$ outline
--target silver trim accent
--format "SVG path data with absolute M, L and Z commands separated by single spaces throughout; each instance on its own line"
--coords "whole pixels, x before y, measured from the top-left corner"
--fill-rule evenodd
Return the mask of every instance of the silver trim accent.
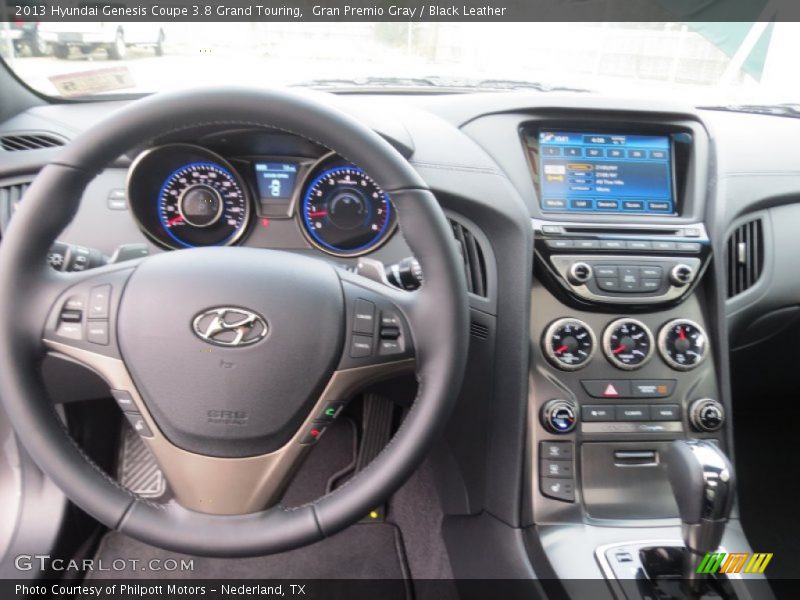
M 194 333 L 205 342 L 216 345 L 228 347 L 238 347 L 250 345 L 259 342 L 267 335 L 269 329 L 266 319 L 257 313 L 248 309 L 233 307 L 216 307 L 197 314 L 192 321 L 192 328 Z M 233 331 L 237 332 L 233 340 L 227 341 L 216 339 L 220 334 L 227 333 Z M 234 322 L 230 323 L 225 320 L 231 313 L 243 316 Z M 249 338 L 245 338 L 255 326 L 260 326 L 260 330 L 256 336 Z M 211 316 L 211 319 L 204 329 L 200 326 L 202 321 Z
M 604 330 L 602 341 L 602 348 L 606 357 L 613 365 L 622 370 L 629 371 L 633 371 L 642 367 L 650 361 L 655 351 L 655 341 L 652 333 L 648 326 L 639 320 L 631 318 L 620 318 L 609 323 Z M 618 360 L 610 347 L 610 340 L 613 330 L 625 323 L 631 323 L 636 325 L 643 329 L 649 340 L 649 347 L 648 352 L 644 359 L 639 363 L 635 365 L 629 365 Z
M 564 371 L 577 371 L 589 364 L 596 352 L 597 346 L 597 341 L 594 332 L 588 324 L 578 319 L 569 317 L 559 319 L 550 324 L 543 335 L 541 343 L 542 348 L 545 354 L 552 365 Z M 569 365 L 560 361 L 551 348 L 549 342 L 556 329 L 570 323 L 574 323 L 586 329 L 590 336 L 592 348 L 589 356 L 581 363 L 577 365 Z
M 683 431 L 683 426 L 681 421 L 609 421 L 607 422 L 581 422 L 581 433 L 612 434 L 623 433 L 640 434 L 655 433 L 653 434 L 674 433 L 678 433 Z
M 305 432 L 328 402 L 342 400 L 361 387 L 395 374 L 413 370 L 416 361 L 412 359 L 335 371 L 306 419 L 291 439 L 279 449 L 267 454 L 238 458 L 222 458 L 192 453 L 172 444 L 160 430 L 148 410 L 122 360 L 99 354 L 56 341 L 45 339 L 42 344 L 51 352 L 86 366 L 101 376 L 111 388 L 129 392 L 140 414 L 152 432 L 152 437 L 143 437 L 165 475 L 179 503 L 186 508 L 204 513 L 232 515 L 256 512 L 276 503 L 293 473 L 311 446 L 301 443 Z
M 708 354 L 709 348 L 709 340 L 706 331 L 697 323 L 688 319 L 677 318 L 669 321 L 662 326 L 658 335 L 658 346 L 659 352 L 663 360 L 672 368 L 679 371 L 689 371 L 694 369 L 704 362 Z M 683 324 L 692 326 L 700 331 L 705 340 L 703 348 L 703 352 L 699 360 L 692 365 L 683 365 L 673 360 L 668 354 L 666 348 L 666 340 L 669 329 L 678 324 Z
M 595 549 L 595 558 L 599 565 L 605 579 L 609 582 L 613 594 L 620 600 L 629 600 L 623 592 L 616 576 L 606 556 L 607 552 L 615 548 L 639 548 L 655 546 L 668 546 L 685 548 L 684 540 L 668 539 L 655 539 L 653 540 L 632 540 L 628 542 L 618 542 L 601 545 Z M 742 579 L 741 574 L 737 573 L 727 574 L 729 579 Z M 728 553 L 727 549 L 721 545 L 716 552 Z

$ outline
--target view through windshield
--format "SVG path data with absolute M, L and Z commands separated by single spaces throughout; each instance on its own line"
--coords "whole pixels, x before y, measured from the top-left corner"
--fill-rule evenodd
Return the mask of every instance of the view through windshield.
M 696 104 L 771 103 L 800 102 L 800 80 L 796 76 L 795 62 L 800 48 L 800 23 L 390 23 L 108 23 L 40 23 L 2 22 L 2 56 L 27 84 L 47 95 L 77 97 L 111 93 L 143 93 L 203 85 L 245 85 L 268 86 L 307 85 L 331 88 L 411 88 L 435 91 L 451 89 L 512 89 L 533 83 L 608 94 L 682 100 Z

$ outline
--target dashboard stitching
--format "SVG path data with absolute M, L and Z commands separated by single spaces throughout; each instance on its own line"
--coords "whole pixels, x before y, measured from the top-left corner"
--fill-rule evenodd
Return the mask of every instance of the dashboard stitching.
M 440 170 L 457 171 L 496 175 L 507 178 L 506 175 L 497 169 L 486 167 L 475 167 L 467 165 L 463 165 L 452 163 L 437 163 L 411 160 L 413 161 L 408 161 L 415 167 L 439 169 Z

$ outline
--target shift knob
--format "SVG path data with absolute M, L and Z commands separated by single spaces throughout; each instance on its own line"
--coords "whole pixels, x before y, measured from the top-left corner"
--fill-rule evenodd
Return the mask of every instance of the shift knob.
M 733 467 L 727 458 L 717 446 L 707 441 L 691 440 L 676 440 L 671 445 L 665 457 L 669 480 L 677 503 L 682 525 L 683 538 L 687 548 L 692 552 L 700 555 L 717 550 L 721 541 L 734 499 L 735 483 Z

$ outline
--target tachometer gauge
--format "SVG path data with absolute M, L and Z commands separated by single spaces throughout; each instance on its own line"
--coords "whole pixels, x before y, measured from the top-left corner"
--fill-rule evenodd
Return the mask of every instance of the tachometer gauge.
M 340 256 L 357 256 L 375 249 L 388 238 L 394 227 L 394 218 L 392 206 L 388 196 L 368 174 L 351 164 L 326 169 L 313 179 L 304 192 L 301 214 L 303 228 L 312 244 L 326 252 Z
M 544 353 L 553 365 L 562 370 L 576 370 L 585 366 L 594 354 L 596 343 L 594 333 L 588 325 L 580 320 L 569 318 L 564 318 L 553 322 L 546 331 L 542 341 Z
M 665 362 L 674 369 L 683 371 L 690 370 L 696 367 L 705 359 L 708 349 L 708 342 L 706 334 L 700 325 L 687 319 L 675 319 L 665 324 L 660 331 L 658 341 L 659 350 Z
M 654 349 L 652 334 L 645 324 L 637 320 L 624 318 L 614 321 L 607 326 L 603 336 L 603 351 L 610 362 L 620 369 L 633 370 L 642 367 L 652 356 Z
M 194 162 L 176 169 L 164 181 L 158 196 L 158 216 L 165 231 L 175 242 L 184 247 L 219 245 L 228 245 L 240 236 L 247 222 L 249 205 L 243 188 L 229 169 L 213 162 Z

